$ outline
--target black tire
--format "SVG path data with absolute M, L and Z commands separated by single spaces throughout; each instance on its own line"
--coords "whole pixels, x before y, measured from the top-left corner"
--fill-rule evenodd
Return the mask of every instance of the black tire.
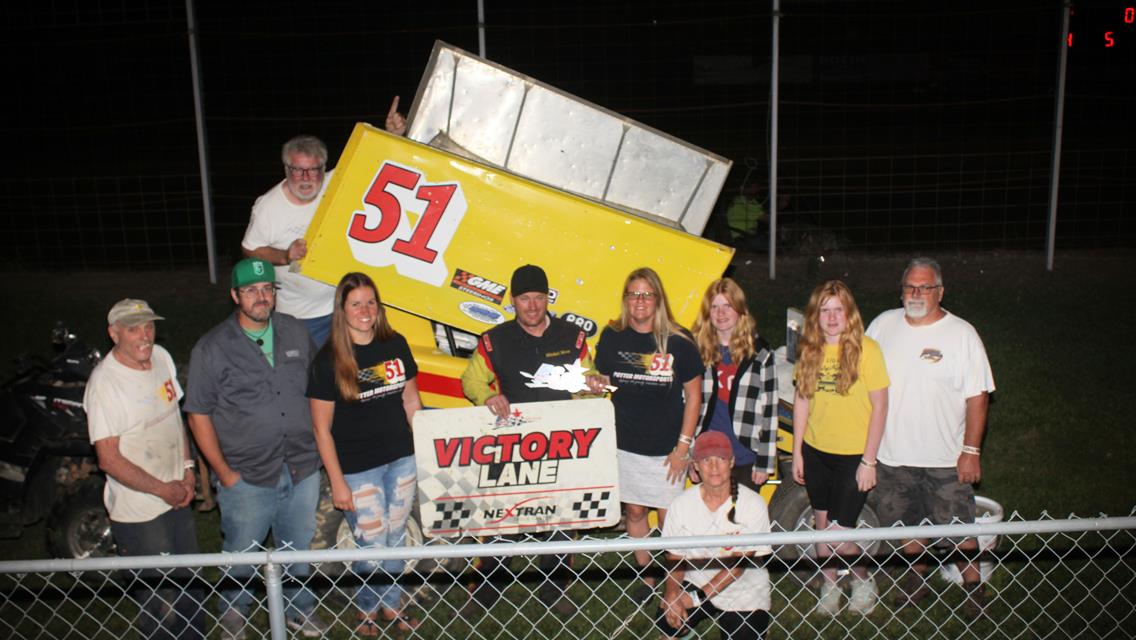
M 80 484 L 76 490 L 62 497 L 53 507 L 46 524 L 48 549 L 55 558 L 81 558 L 113 556 L 117 552 L 111 531 L 110 520 L 103 501 L 103 491 L 104 481 L 100 478 L 91 478 Z
M 814 526 L 814 516 L 805 488 L 791 481 L 784 481 L 775 491 L 771 500 L 769 509 L 774 531 L 787 531 L 812 530 Z M 775 550 L 776 556 L 787 563 L 793 563 L 804 554 L 815 558 L 815 545 L 782 545 Z M 870 504 L 865 504 L 858 519 L 857 527 L 880 527 L 879 518 Z M 880 540 L 871 541 L 864 549 L 864 554 L 873 555 L 879 551 L 881 544 Z
M 813 516 L 807 493 L 803 487 L 788 479 L 792 476 L 783 476 L 782 482 L 775 491 L 769 505 L 770 518 L 773 531 L 786 531 L 811 530 L 813 526 Z M 775 555 L 786 563 L 792 563 L 802 555 L 802 551 L 811 554 L 811 545 L 804 546 L 794 545 L 781 545 L 775 549 Z

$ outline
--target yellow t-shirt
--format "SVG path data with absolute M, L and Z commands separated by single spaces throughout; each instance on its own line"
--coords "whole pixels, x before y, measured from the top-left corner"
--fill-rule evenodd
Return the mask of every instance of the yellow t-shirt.
M 825 345 L 823 363 L 818 375 L 817 389 L 810 401 L 810 409 L 804 441 L 814 448 L 828 453 L 848 455 L 858 455 L 864 452 L 872 406 L 869 400 L 868 392 L 888 387 L 890 383 L 880 348 L 877 342 L 866 336 L 863 339 L 859 367 L 859 376 L 846 395 L 837 394 L 835 388 L 836 375 L 839 369 L 840 345 Z

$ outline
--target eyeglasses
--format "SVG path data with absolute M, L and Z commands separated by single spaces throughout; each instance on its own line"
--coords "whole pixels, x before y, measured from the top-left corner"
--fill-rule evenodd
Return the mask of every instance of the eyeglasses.
M 323 174 L 325 167 L 322 165 L 316 167 L 306 168 L 286 164 L 285 168 L 293 177 L 308 178 L 318 177 Z
M 626 291 L 623 297 L 628 300 L 635 300 L 652 301 L 658 297 L 656 293 L 648 291 Z
M 904 294 L 913 295 L 917 292 L 923 295 L 928 295 L 935 290 L 941 288 L 942 285 L 934 284 L 936 285 L 913 285 L 903 284 L 901 287 Z
M 251 286 L 243 287 L 239 287 L 238 291 L 240 295 L 251 297 L 261 297 L 259 296 L 272 297 L 276 291 L 276 285 L 270 285 L 262 287 L 255 287 Z

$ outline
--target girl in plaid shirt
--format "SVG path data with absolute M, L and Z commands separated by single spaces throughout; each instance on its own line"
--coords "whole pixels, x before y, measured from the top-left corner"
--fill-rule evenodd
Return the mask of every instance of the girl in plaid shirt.
M 757 333 L 756 322 L 749 312 L 744 292 L 732 278 L 723 278 L 710 284 L 703 297 L 700 314 L 692 329 L 706 370 L 703 377 L 702 409 L 700 423 L 702 431 L 712 430 L 724 433 L 731 442 L 736 463 L 732 473 L 734 479 L 756 491 L 774 471 L 778 394 L 773 350 Z

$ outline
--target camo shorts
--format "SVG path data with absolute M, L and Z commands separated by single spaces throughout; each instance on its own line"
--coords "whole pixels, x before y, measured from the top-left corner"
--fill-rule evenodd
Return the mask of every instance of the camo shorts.
M 877 475 L 878 483 L 872 493 L 873 504 L 881 526 L 890 526 L 897 522 L 907 525 L 932 524 L 949 524 L 956 520 L 972 524 L 975 520 L 974 491 L 972 485 L 959 483 L 956 468 L 893 467 L 880 462 Z

